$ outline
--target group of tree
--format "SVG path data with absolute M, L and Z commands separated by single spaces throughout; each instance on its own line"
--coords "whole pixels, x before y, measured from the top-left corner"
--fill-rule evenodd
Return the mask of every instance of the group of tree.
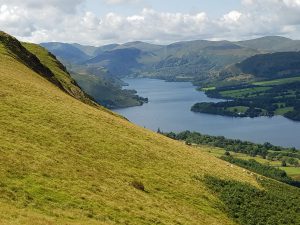
M 296 181 L 295 181 L 290 177 L 288 176 L 286 172 L 278 168 L 271 166 L 262 164 L 253 159 L 247 160 L 245 160 L 226 155 L 225 155 L 221 157 L 221 159 L 230 163 L 233 164 L 237 165 L 248 170 L 267 177 L 277 180 L 281 182 L 289 184 L 295 186 L 300 187 L 300 182 Z
M 224 180 L 215 177 L 207 176 L 205 180 L 207 187 L 211 190 L 214 195 L 218 197 L 223 204 L 217 206 L 219 207 L 223 207 L 225 212 L 239 224 L 244 225 L 256 225 L 260 224 L 269 225 L 300 225 L 300 189 L 278 182 L 268 179 L 258 179 L 257 181 L 262 188 L 258 188 L 246 183 L 230 180 Z
M 297 165 L 298 159 L 300 159 L 300 152 L 294 148 L 285 148 L 273 145 L 267 142 L 263 144 L 256 144 L 248 141 L 244 141 L 235 139 L 228 139 L 222 136 L 218 136 L 204 135 L 197 132 L 183 131 L 185 132 L 176 133 L 172 132 L 163 134 L 173 139 L 184 141 L 187 143 L 192 143 L 196 144 L 207 145 L 215 147 L 219 147 L 225 149 L 226 151 L 246 154 L 253 157 L 257 156 L 261 156 L 263 158 L 270 160 L 286 160 L 289 164 L 293 165 Z
M 195 112 L 214 114 L 235 117 L 250 117 L 269 116 L 271 117 L 275 115 L 277 109 L 289 108 L 288 112 L 283 113 L 283 116 L 296 121 L 300 121 L 300 82 L 292 82 L 283 84 L 268 86 L 268 89 L 256 89 L 261 87 L 250 84 L 224 87 L 220 87 L 213 90 L 206 91 L 206 94 L 210 97 L 228 99 L 229 101 L 214 103 L 209 102 L 197 103 L 190 109 Z M 236 96 L 234 94 L 224 95 L 223 92 L 240 91 L 242 94 L 244 90 L 249 90 L 243 94 Z M 233 107 L 242 107 L 240 106 L 248 108 L 245 112 L 240 112 L 229 109 Z

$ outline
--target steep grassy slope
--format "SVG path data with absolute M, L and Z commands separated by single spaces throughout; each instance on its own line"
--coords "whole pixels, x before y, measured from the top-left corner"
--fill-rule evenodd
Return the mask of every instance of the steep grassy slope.
M 136 126 L 117 116 L 98 107 L 94 107 L 79 101 L 56 86 L 13 57 L 1 41 L 0 46 L 0 188 L 0 224 L 236 224 L 216 205 L 221 204 L 199 178 L 209 175 L 246 182 L 258 186 L 254 178 L 236 167 L 228 167 L 224 162 L 174 141 Z M 130 184 L 135 181 L 142 182 L 145 187 L 145 191 L 138 190 Z
M 66 69 L 65 66 L 58 61 L 55 56 L 50 53 L 45 49 L 42 47 L 38 45 L 27 43 L 23 43 L 22 45 L 29 51 L 36 56 L 43 65 L 50 69 L 50 70 L 53 74 L 55 78 L 59 83 L 63 90 L 72 96 L 86 103 L 93 105 L 95 105 L 96 104 L 92 101 L 91 101 L 89 96 L 80 89 L 76 82 L 71 76 Z

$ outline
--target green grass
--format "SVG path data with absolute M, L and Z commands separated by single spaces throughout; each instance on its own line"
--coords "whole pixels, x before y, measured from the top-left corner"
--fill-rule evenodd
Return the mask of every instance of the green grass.
M 245 113 L 249 108 L 250 107 L 241 106 L 237 106 L 235 107 L 228 107 L 226 110 L 233 112 L 241 113 Z
M 205 88 L 200 88 L 201 91 L 209 91 L 214 90 L 217 88 L 215 87 L 203 87 Z
M 294 108 L 292 107 L 286 107 L 284 108 L 280 108 L 275 111 L 275 114 L 278 115 L 283 115 L 288 112 L 292 111 Z
M 252 83 L 255 85 L 262 86 L 272 86 L 284 84 L 289 83 L 300 81 L 300 77 L 291 77 L 291 78 L 275 79 L 276 80 L 266 81 L 256 82 Z
M 64 66 L 52 55 L 45 49 L 41 46 L 29 43 L 22 43 L 23 46 L 29 51 L 35 55 L 36 55 L 43 65 L 47 66 L 52 72 L 55 76 L 55 77 L 60 83 L 65 91 L 72 96 L 80 100 L 93 105 L 93 104 L 86 95 L 77 85 L 75 81 L 66 70 Z
M 300 181 L 300 167 L 278 167 L 281 169 L 285 171 L 286 171 L 287 174 L 296 180 Z
M 219 201 L 215 195 L 209 191 L 204 182 L 194 180 L 192 177 L 215 176 L 247 183 L 259 187 L 255 178 L 246 173 L 239 167 L 231 168 L 224 162 L 205 152 L 209 148 L 204 146 L 199 150 L 137 126 L 101 107 L 88 105 L 68 94 L 11 56 L 0 42 L 0 189 L 0 224 L 28 225 L 33 224 L 45 225 L 62 224 L 150 224 L 237 224 L 227 214 L 214 204 Z M 40 55 L 42 61 L 56 71 L 50 64 L 52 59 Z M 141 183 L 145 186 L 145 191 L 136 189 L 131 183 Z
M 291 167 L 293 166 L 286 167 L 282 167 L 281 165 L 281 161 L 271 161 L 263 158 L 259 156 L 253 157 L 249 156 L 245 154 L 241 153 L 229 152 L 231 153 L 229 154 L 235 158 L 243 159 L 244 160 L 248 160 L 253 159 L 262 164 L 264 164 L 272 166 L 277 167 L 285 171 L 288 175 L 289 176 L 297 180 L 300 180 L 300 167 Z M 218 148 L 210 147 L 203 150 L 202 147 L 200 147 L 201 151 L 204 151 L 218 158 L 219 158 L 224 155 L 226 151 L 224 149 L 220 148 Z
M 247 95 L 249 95 L 249 97 L 254 96 L 256 96 L 256 94 L 262 93 L 266 91 L 271 89 L 271 87 L 256 87 L 252 88 L 247 88 L 236 90 L 224 91 L 220 92 L 221 95 L 225 97 L 234 98 L 242 98 L 246 96 Z

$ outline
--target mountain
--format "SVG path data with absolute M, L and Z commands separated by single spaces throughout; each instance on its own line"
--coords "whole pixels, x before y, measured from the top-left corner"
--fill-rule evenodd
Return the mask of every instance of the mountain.
M 30 44 L 27 43 L 23 45 L 18 41 L 10 36 L 6 34 L 1 32 L 1 43 L 6 53 L 13 57 L 24 65 L 41 75 L 53 83 L 65 92 L 77 99 L 82 101 L 91 105 L 95 105 L 94 101 L 91 101 L 88 95 L 82 91 L 75 81 L 70 75 L 64 66 L 57 60 L 55 56 L 50 53 L 43 48 L 36 45 Z
M 170 80 L 188 80 L 196 82 L 196 81 L 201 80 L 210 79 L 216 75 L 219 70 L 225 66 L 241 60 L 258 53 L 257 51 L 250 49 L 241 47 L 235 44 L 225 41 L 213 42 L 215 41 L 191 41 L 187 42 L 181 42 L 169 45 L 154 54 L 156 59 L 151 67 L 146 67 L 142 74 L 148 76 L 152 76 Z M 151 62 L 150 58 L 148 53 L 144 60 Z
M 235 42 L 239 45 L 247 47 L 254 49 L 257 49 L 264 52 L 277 52 L 296 51 L 300 51 L 300 41 L 298 40 L 293 40 L 288 38 L 277 36 L 266 36 L 268 37 L 264 37 L 256 39 L 237 42 Z
M 117 49 L 109 51 L 106 51 L 91 59 L 86 61 L 84 64 L 90 67 L 103 67 L 110 71 L 112 74 L 118 77 L 124 77 L 130 75 L 131 71 L 135 68 L 139 68 L 139 64 L 137 60 L 142 52 L 138 49 L 134 48 L 125 48 L 123 49 Z
M 112 112 L 70 93 L 62 87 L 70 77 L 55 58 L 44 49 L 34 44 L 22 44 L 12 37 L 0 32 L 0 131 L 0 224 L 7 224 L 128 224 L 247 224 L 226 210 L 225 197 L 234 193 L 236 198 L 231 203 L 237 210 L 241 208 L 243 198 L 256 200 L 255 209 L 263 213 L 249 214 L 245 207 L 244 215 L 260 218 L 264 221 L 276 221 L 270 224 L 279 224 L 284 220 L 288 224 L 299 224 L 299 215 L 295 206 L 299 206 L 298 189 L 254 174 L 218 159 L 201 150 L 208 147 L 194 148 L 134 125 Z M 270 207 L 269 200 L 279 209 L 271 214 L 266 206 Z M 76 89 L 78 93 L 83 93 L 76 84 L 70 83 L 70 90 Z M 223 185 L 225 193 L 219 189 Z M 277 222 L 277 211 L 280 218 Z
M 76 48 L 74 45 L 65 43 L 51 42 L 53 43 L 43 43 L 40 45 L 44 47 L 47 49 L 52 50 L 50 51 L 54 54 L 61 60 L 65 63 L 67 64 L 70 63 L 79 63 L 88 60 L 91 56 L 88 55 L 83 51 L 78 48 L 79 45 L 78 44 Z
M 240 77 L 246 77 L 248 81 L 273 80 L 271 79 L 285 78 L 299 76 L 300 72 L 300 52 L 278 52 L 276 53 L 262 54 L 256 55 L 245 60 L 239 63 L 233 65 L 223 70 L 220 74 L 220 80 L 231 80 Z
M 248 58 L 258 54 L 293 51 L 300 51 L 300 41 L 277 36 L 269 36 L 256 39 L 236 42 L 222 41 L 212 41 L 200 40 L 179 42 L 168 45 L 158 45 L 141 42 L 131 42 L 120 45 L 118 44 L 106 45 L 93 50 L 93 54 L 91 54 L 89 59 L 80 63 L 83 67 L 96 68 L 102 67 L 108 70 L 112 76 L 120 78 L 128 76 L 151 77 L 177 81 L 184 80 L 192 81 L 195 85 L 200 85 L 211 82 L 219 77 L 219 72 L 230 65 L 238 63 Z M 78 49 L 84 49 L 77 44 Z
M 111 45 L 106 45 L 99 47 L 96 48 L 93 53 L 92 56 L 95 57 L 100 54 L 105 52 L 108 51 L 112 50 L 118 47 L 120 45 L 116 44 L 109 44 Z
M 90 68 L 96 68 L 103 67 L 109 71 L 112 75 L 117 77 L 134 76 L 143 76 L 161 78 L 169 80 L 180 80 L 185 79 L 189 80 L 206 79 L 215 74 L 222 68 L 227 65 L 238 62 L 250 56 L 260 53 L 259 51 L 251 48 L 241 46 L 237 44 L 226 41 L 221 41 L 217 42 L 211 41 L 198 41 L 181 42 L 168 45 L 158 45 L 141 42 L 131 42 L 120 45 L 115 44 L 98 47 L 93 53 L 88 60 L 79 63 Z M 44 47 L 53 52 L 50 42 Z M 61 53 L 62 60 L 71 62 L 69 57 L 64 58 Z M 75 44 L 80 50 L 86 47 Z M 78 63 L 74 61 L 70 64 Z

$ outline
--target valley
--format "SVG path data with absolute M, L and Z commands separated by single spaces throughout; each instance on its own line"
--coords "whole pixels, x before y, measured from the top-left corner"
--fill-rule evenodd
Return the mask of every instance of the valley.
M 121 81 L 126 77 L 139 77 L 156 78 L 171 81 L 188 81 L 199 87 L 200 90 L 204 90 L 209 97 L 230 100 L 226 102 L 213 103 L 209 102 L 194 103 L 190 106 L 192 111 L 232 117 L 258 117 L 265 116 L 269 117 L 280 115 L 295 121 L 300 121 L 299 104 L 299 78 L 300 68 L 299 41 L 275 36 L 237 42 L 221 41 L 208 41 L 200 40 L 174 43 L 169 45 L 158 45 L 141 42 L 130 42 L 123 44 L 113 44 L 99 47 L 87 46 L 76 44 L 54 43 L 42 43 L 42 45 L 55 54 L 64 62 L 73 77 L 83 89 L 87 93 L 103 106 L 113 109 L 140 106 L 148 102 L 147 96 L 138 96 L 135 90 L 121 89 L 126 83 Z
M 119 109 L 114 110 L 131 121 L 143 127 L 149 128 L 156 132 L 159 129 L 164 132 L 180 132 L 186 130 L 196 131 L 205 134 L 217 136 L 223 136 L 230 138 L 251 141 L 255 143 L 262 143 L 269 142 L 275 145 L 300 148 L 299 136 L 300 130 L 300 126 L 299 122 L 290 120 L 281 116 L 248 118 L 249 117 L 231 117 L 201 113 L 197 113 L 190 111 L 191 107 L 198 102 L 213 102 L 220 104 L 227 100 L 217 99 L 212 97 L 208 97 L 204 92 L 197 91 L 195 86 L 188 82 L 166 82 L 162 80 L 141 78 L 123 80 L 130 85 L 126 88 L 137 90 L 138 95 L 149 98 L 149 102 L 139 107 Z

